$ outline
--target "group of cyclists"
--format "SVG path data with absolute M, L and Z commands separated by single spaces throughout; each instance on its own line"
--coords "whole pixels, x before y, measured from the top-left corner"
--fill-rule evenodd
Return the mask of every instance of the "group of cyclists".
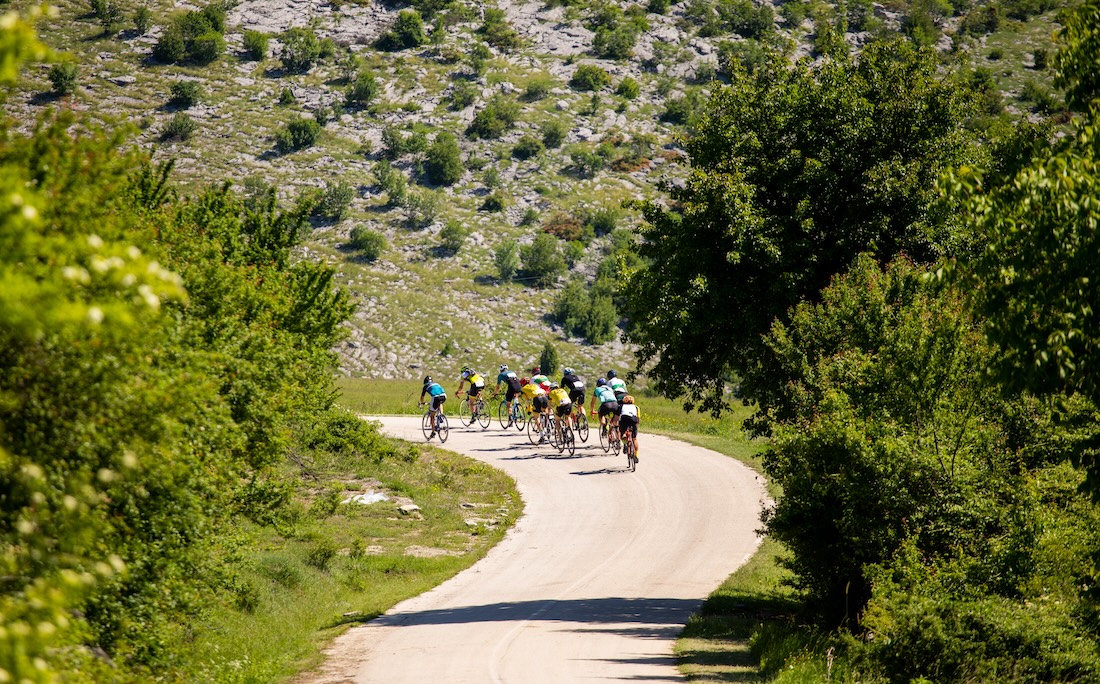
M 492 398 L 504 392 L 504 400 L 509 404 L 520 395 L 528 413 L 540 420 L 549 420 L 552 410 L 559 420 L 575 429 L 578 419 L 576 412 L 585 412 L 586 385 L 572 367 L 564 367 L 561 382 L 552 382 L 538 366 L 531 368 L 529 377 L 522 377 L 503 363 L 499 369 Z M 623 439 L 631 443 L 636 459 L 638 451 L 637 435 L 640 413 L 632 395 L 628 394 L 625 381 L 613 370 L 608 370 L 605 377 L 598 378 L 589 406 L 590 415 L 599 417 L 601 427 L 617 428 Z M 455 393 L 455 397 L 463 397 L 463 387 L 468 386 L 465 395 L 471 417 L 477 417 L 477 405 L 487 386 L 486 376 L 469 367 L 463 366 Z M 441 412 L 447 398 L 445 389 L 430 376 L 425 376 L 419 402 L 424 405 L 426 395 L 432 400 L 429 409 L 434 421 L 435 412 Z

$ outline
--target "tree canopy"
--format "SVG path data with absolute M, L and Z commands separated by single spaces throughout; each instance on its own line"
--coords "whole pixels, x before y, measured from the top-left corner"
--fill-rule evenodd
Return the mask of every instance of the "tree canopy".
M 859 57 L 793 66 L 776 56 L 751 74 L 735 70 L 729 86 L 716 88 L 696 134 L 686 142 L 693 171 L 684 186 L 671 188 L 668 206 L 649 201 L 640 205 L 647 222 L 639 250 L 650 266 L 633 274 L 627 300 L 628 338 L 639 346 L 638 363 L 663 395 L 686 396 L 686 404 L 719 412 L 724 406 L 723 381 L 744 374 L 758 360 L 762 335 L 798 301 L 816 298 L 833 275 L 845 271 L 857 254 L 867 252 L 883 263 L 902 253 L 921 263 L 969 249 L 970 238 L 936 202 L 934 181 L 944 169 L 977 160 L 982 153 L 963 125 L 972 112 L 973 100 L 964 88 L 937 74 L 935 56 L 902 43 L 873 43 Z M 758 387 L 745 385 L 747 399 L 760 397 Z

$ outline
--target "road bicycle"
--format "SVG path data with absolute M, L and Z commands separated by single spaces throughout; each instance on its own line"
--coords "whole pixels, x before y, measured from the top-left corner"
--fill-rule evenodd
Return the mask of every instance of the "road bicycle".
M 491 413 L 484 399 L 479 395 L 475 401 L 472 414 L 470 413 L 467 401 L 461 400 L 463 393 L 458 393 L 459 402 L 457 411 L 461 424 L 465 427 L 472 427 L 475 422 L 480 424 L 483 430 L 488 428 L 491 420 Z
M 599 437 L 601 446 L 606 453 L 613 451 L 615 455 L 619 455 L 621 448 L 621 440 L 617 425 L 610 424 L 611 417 L 606 423 L 601 419 Z
M 497 409 L 497 414 L 499 423 L 502 429 L 506 429 L 510 426 L 514 426 L 519 431 L 523 431 L 526 424 L 526 419 L 519 393 L 517 394 L 510 403 L 505 401 L 501 401 Z
M 435 425 L 434 436 L 438 436 L 441 443 L 445 443 L 449 435 L 449 423 L 441 408 L 435 412 Z M 422 421 L 422 430 L 426 440 L 430 441 L 433 435 L 432 422 L 432 410 L 429 408 L 424 414 Z M 425 407 L 425 403 L 419 403 L 420 408 Z
M 540 413 L 534 413 L 527 419 L 527 434 L 531 444 L 536 445 L 546 442 L 550 442 L 552 434 L 551 426 L 545 415 Z
M 575 432 L 580 438 L 581 442 L 586 442 L 589 435 L 589 421 L 587 412 L 582 404 L 577 404 L 574 408 L 573 414 L 575 423 Z
M 567 450 L 570 456 L 574 456 L 576 443 L 574 433 L 567 419 L 562 419 L 555 415 L 551 418 L 552 424 L 552 428 L 550 431 L 550 436 L 551 444 L 561 453 Z
M 631 437 L 631 438 L 623 440 L 623 451 L 626 453 L 628 470 L 632 472 L 635 471 L 638 461 L 636 454 L 636 447 L 635 438 Z

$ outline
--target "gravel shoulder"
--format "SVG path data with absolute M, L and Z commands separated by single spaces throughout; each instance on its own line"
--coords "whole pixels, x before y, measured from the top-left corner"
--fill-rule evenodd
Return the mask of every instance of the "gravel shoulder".
M 344 633 L 328 648 L 323 668 L 298 680 L 310 684 L 342 682 L 478 682 L 681 681 L 672 649 L 682 626 L 710 592 L 758 548 L 759 511 L 766 496 L 763 479 L 741 463 L 717 453 L 661 436 L 641 434 L 641 461 L 636 472 L 627 472 L 625 458 L 604 454 L 592 436 L 571 458 L 545 446 L 533 447 L 522 433 L 501 431 L 495 423 L 488 431 L 453 429 L 445 447 L 498 467 L 516 479 L 526 510 L 509 535 L 477 564 L 432 590 L 397 605 L 384 616 Z M 418 417 L 380 417 L 385 433 L 414 441 L 423 439 Z

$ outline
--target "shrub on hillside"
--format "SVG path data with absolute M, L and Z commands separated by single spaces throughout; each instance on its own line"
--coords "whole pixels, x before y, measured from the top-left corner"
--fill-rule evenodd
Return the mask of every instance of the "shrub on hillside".
M 75 91 L 79 72 L 77 65 L 73 62 L 65 61 L 54 64 L 50 68 L 48 74 L 48 78 L 51 84 L 53 92 L 59 95 L 65 95 L 70 94 Z
M 542 225 L 542 231 L 565 241 L 583 240 L 585 234 L 585 224 L 577 214 L 572 212 L 556 212 L 547 218 Z
M 380 92 L 380 87 L 377 81 L 371 73 L 364 70 L 358 73 L 354 82 L 349 85 L 345 95 L 345 101 L 348 107 L 364 108 L 368 106 L 373 102 Z
M 448 132 L 439 132 L 427 152 L 424 166 L 427 177 L 433 184 L 446 186 L 453 185 L 462 177 L 464 170 L 460 150 L 456 138 Z
M 349 184 L 342 181 L 334 183 L 327 182 L 312 212 L 314 216 L 334 221 L 339 221 L 344 218 L 355 196 L 355 189 Z
M 500 50 L 508 52 L 513 50 L 520 46 L 520 39 L 518 33 L 507 23 L 504 11 L 496 8 L 485 8 L 483 24 L 478 30 L 488 44 Z
M 565 272 L 567 267 L 561 252 L 558 239 L 544 232 L 539 232 L 533 242 L 520 248 L 520 256 L 525 274 L 531 279 L 532 284 L 538 287 L 547 287 L 553 284 L 561 274 Z
M 516 273 L 519 267 L 519 259 L 517 243 L 513 240 L 504 240 L 494 251 L 494 264 L 497 270 L 498 278 L 504 282 L 508 282 L 512 280 Z
M 194 10 L 175 15 L 165 28 L 153 49 L 153 57 L 161 62 L 170 63 L 192 62 L 200 64 L 208 64 L 217 58 L 224 50 L 225 8 L 219 4 L 212 4 L 200 10 Z
M 373 172 L 380 188 L 387 196 L 387 203 L 392 206 L 403 204 L 407 193 L 407 179 L 400 169 L 395 168 L 388 159 L 381 159 L 374 165 Z
M 507 204 L 505 196 L 500 191 L 496 191 L 486 197 L 479 209 L 480 211 L 497 212 L 503 212 Z
M 251 59 L 257 61 L 261 61 L 266 59 L 268 51 L 270 38 L 268 34 L 259 31 L 251 30 L 245 30 L 243 34 L 243 47 L 245 55 Z
M 168 102 L 169 105 L 185 109 L 193 106 L 199 102 L 202 96 L 202 89 L 201 84 L 197 81 L 174 81 L 170 87 L 170 96 Z
M 574 89 L 582 91 L 595 91 L 600 90 L 608 86 L 611 82 L 611 77 L 609 73 L 601 67 L 591 64 L 581 64 L 576 69 L 573 76 L 570 81 L 570 84 Z
M 424 29 L 422 16 L 418 11 L 412 9 L 400 11 L 392 28 L 381 35 L 376 42 L 375 46 L 379 49 L 385 51 L 397 51 L 417 47 L 425 44 L 428 39 Z
M 546 122 L 540 126 L 540 131 L 541 139 L 546 148 L 555 149 L 562 145 L 568 132 L 568 128 L 564 122 L 557 120 L 552 120 Z
M 497 138 L 514 126 L 519 113 L 519 105 L 516 101 L 497 94 L 476 114 L 466 131 L 467 136 L 473 138 Z
M 285 70 L 292 73 L 306 73 L 321 58 L 322 48 L 321 42 L 312 29 L 301 27 L 292 27 L 283 33 L 280 37 L 282 45 L 279 58 Z
M 144 35 L 152 25 L 153 17 L 152 13 L 147 6 L 141 6 L 133 13 L 133 21 L 134 27 L 139 35 Z
M 167 123 L 162 131 L 161 136 L 162 140 L 172 140 L 185 141 L 189 139 L 197 128 L 197 124 L 190 116 L 183 112 L 177 112 Z
M 619 83 L 616 88 L 616 94 L 627 99 L 636 99 L 640 94 L 640 85 L 636 80 L 630 77 L 624 77 Z
M 589 287 L 581 277 L 571 281 L 559 294 L 554 305 L 554 318 L 570 335 L 583 338 L 590 344 L 601 344 L 614 338 L 618 315 L 611 296 L 600 288 Z
M 366 261 L 376 261 L 387 248 L 387 241 L 384 235 L 378 232 L 362 226 L 357 226 L 350 231 L 348 244 L 357 251 L 359 256 Z
M 321 126 L 316 120 L 299 117 L 289 122 L 275 134 L 275 147 L 280 153 L 285 154 L 310 147 L 315 143 L 320 134 Z
M 479 92 L 476 86 L 468 81 L 464 80 L 457 80 L 452 87 L 448 97 L 451 109 L 456 110 L 464 109 L 476 102 Z
M 470 231 L 459 221 L 452 219 L 447 222 L 440 232 L 440 245 L 443 249 L 452 254 L 456 253 L 460 250 L 469 234 Z
M 524 160 L 537 156 L 543 152 L 545 148 L 541 141 L 529 135 L 524 135 L 516 144 L 513 148 L 511 153 L 514 158 Z

